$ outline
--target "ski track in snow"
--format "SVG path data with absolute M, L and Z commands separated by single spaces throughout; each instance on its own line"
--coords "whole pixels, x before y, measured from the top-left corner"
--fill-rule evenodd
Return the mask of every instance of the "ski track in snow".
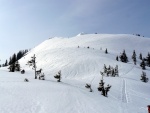
M 124 78 L 122 81 L 122 88 L 121 95 L 121 99 L 123 103 L 128 103 L 128 98 L 126 88 L 126 82 Z
M 130 98 L 128 93 L 127 90 L 127 84 L 126 86 L 127 83 L 124 77 L 121 77 L 124 79 L 122 79 L 121 92 L 121 101 L 124 103 L 129 103 L 130 102 Z M 122 75 L 126 75 L 133 70 L 134 66 L 134 64 L 131 69 L 130 69 L 125 73 Z

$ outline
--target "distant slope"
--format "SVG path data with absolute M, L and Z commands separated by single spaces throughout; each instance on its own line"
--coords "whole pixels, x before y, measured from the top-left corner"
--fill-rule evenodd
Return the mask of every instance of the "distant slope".
M 118 68 L 122 69 L 123 68 L 122 67 L 128 65 L 123 63 L 115 61 L 117 55 L 121 55 L 119 54 L 125 49 L 130 62 L 131 62 L 128 66 L 128 67 L 132 67 L 132 61 L 131 57 L 133 53 L 133 50 L 135 50 L 138 58 L 140 53 L 142 53 L 144 58 L 144 56 L 146 56 L 149 51 L 150 48 L 149 43 L 150 45 L 150 40 L 149 38 L 145 38 L 132 35 L 120 34 L 113 35 L 109 34 L 85 34 L 87 35 L 82 35 L 70 38 L 58 38 L 56 37 L 45 41 L 30 51 L 29 54 L 20 60 L 21 63 L 24 64 L 29 60 L 32 55 L 36 54 L 37 60 L 37 67 L 42 68 L 46 71 L 51 74 L 55 73 L 59 70 L 63 71 L 65 77 L 74 76 L 78 75 L 81 76 L 87 76 L 90 74 L 94 74 L 99 73 L 100 69 L 102 69 L 104 64 L 111 65 L 124 65 L 121 67 L 121 66 Z M 104 52 L 107 47 L 109 53 L 107 56 Z M 89 45 L 90 49 L 86 49 Z M 126 69 L 123 69 L 123 71 L 125 70 L 125 72 L 121 73 L 125 73 Z M 26 68 L 26 65 L 22 65 L 25 66 Z M 102 48 L 102 50 L 99 49 Z M 140 60 L 137 61 L 140 62 Z

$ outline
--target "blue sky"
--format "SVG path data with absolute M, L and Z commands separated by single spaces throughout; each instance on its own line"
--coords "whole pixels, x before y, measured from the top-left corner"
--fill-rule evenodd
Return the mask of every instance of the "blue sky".
M 28 49 L 32 48 L 48 38 L 56 36 L 67 37 L 71 37 L 76 35 L 81 32 L 90 33 L 107 33 L 118 34 L 122 33 L 129 34 L 138 33 L 147 37 L 150 37 L 150 0 L 0 0 L 0 57 L 1 61 L 0 64 L 5 62 L 5 60 L 9 58 L 12 54 L 17 52 L 20 50 Z

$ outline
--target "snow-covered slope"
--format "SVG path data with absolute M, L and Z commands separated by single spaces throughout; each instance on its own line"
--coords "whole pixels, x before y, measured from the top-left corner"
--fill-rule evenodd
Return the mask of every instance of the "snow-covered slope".
M 147 105 L 150 104 L 150 82 L 146 83 L 141 82 L 140 78 L 142 71 L 141 67 L 139 65 L 141 61 L 138 57 L 141 52 L 145 58 L 150 48 L 150 39 L 148 38 L 138 37 L 133 35 L 121 34 L 85 34 L 83 35 L 79 35 L 75 37 L 70 38 L 66 38 L 56 37 L 45 41 L 36 47 L 31 50 L 28 54 L 19 61 L 21 65 L 22 69 L 26 69 L 26 73 L 23 76 L 19 73 L 11 73 L 5 68 L 0 68 L 0 87 L 1 91 L 0 96 L 0 113 L 143 113 L 147 112 Z M 119 68 L 119 77 L 104 77 L 105 86 L 108 84 L 112 85 L 107 97 L 102 96 L 100 92 L 97 91 L 101 77 L 100 73 L 103 69 L 104 64 L 113 66 L 114 68 L 117 64 Z M 44 81 L 35 80 L 33 71 L 30 67 L 26 65 L 27 61 L 31 59 L 34 54 L 36 55 L 37 65 L 38 69 L 42 68 L 46 76 L 46 80 Z M 116 61 L 116 56 L 120 54 L 125 48 L 126 52 L 129 59 L 129 63 L 123 63 L 119 61 Z M 62 82 L 58 83 L 54 78 L 54 76 L 60 69 L 62 73 Z M 134 64 L 131 58 L 134 49 L 137 55 L 137 61 L 137 65 Z M 85 87 L 86 82 L 92 85 L 93 93 L 89 92 Z M 145 72 L 150 79 L 150 68 L 147 66 Z M 23 82 L 24 78 L 28 78 L 30 82 L 28 83 Z M 103 53 L 107 47 L 108 54 Z M 89 45 L 89 49 L 87 48 Z

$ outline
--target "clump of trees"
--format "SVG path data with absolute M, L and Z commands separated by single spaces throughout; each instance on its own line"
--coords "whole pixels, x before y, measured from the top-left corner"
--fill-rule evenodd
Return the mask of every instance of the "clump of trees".
M 104 68 L 103 66 L 104 71 L 99 73 L 101 73 L 101 75 L 112 76 L 112 77 L 119 76 L 118 66 L 117 64 L 115 68 L 113 68 L 113 67 L 109 65 L 108 67 L 108 69 L 104 63 Z
M 141 81 L 146 83 L 146 81 L 147 83 L 149 79 L 146 77 L 146 73 L 144 72 L 142 72 L 141 77 Z
M 142 54 L 140 53 L 139 57 L 142 61 L 140 64 L 140 65 L 144 71 L 146 68 L 146 66 L 150 67 L 150 53 L 147 54 L 146 58 L 142 57 Z
M 16 55 L 15 53 L 12 57 L 11 61 L 10 62 L 10 66 L 8 68 L 10 73 L 11 72 L 20 71 L 20 67 L 21 68 L 19 63 L 16 57 Z
M 9 60 L 6 59 L 5 63 L 0 66 L 3 66 L 4 67 L 12 64 L 20 59 L 27 54 L 28 50 L 29 49 L 24 49 L 26 50 L 21 50 L 16 54 L 15 52 L 9 59 Z M 15 59 L 14 57 L 15 54 Z
M 104 86 L 105 82 L 103 80 L 104 73 L 103 75 L 100 71 L 100 73 L 102 76 L 102 78 L 99 83 L 98 91 L 100 91 L 102 93 L 100 94 L 106 97 L 107 97 L 109 91 L 111 87 L 112 86 L 108 84 L 106 87 Z
M 106 97 L 108 96 L 108 93 L 111 87 L 112 86 L 108 84 L 105 88 L 104 85 L 104 81 L 103 80 L 104 79 L 100 80 L 99 87 L 98 86 L 98 91 L 100 91 L 102 93 L 100 94 Z
M 61 76 L 61 70 L 53 77 L 57 79 L 57 82 L 60 82 L 62 74 Z

